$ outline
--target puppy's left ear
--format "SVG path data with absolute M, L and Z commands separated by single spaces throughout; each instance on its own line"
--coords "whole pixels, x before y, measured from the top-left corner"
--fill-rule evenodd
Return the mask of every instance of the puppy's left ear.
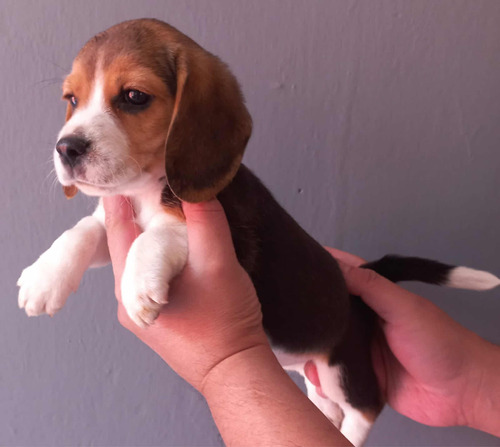
M 169 128 L 166 146 L 166 173 L 169 186 L 177 197 L 188 202 L 199 202 L 212 199 L 228 185 L 238 170 L 247 143 L 251 134 L 252 122 L 237 81 L 226 66 L 216 57 L 199 47 L 188 45 L 180 48 L 175 60 L 176 88 L 174 109 Z
M 63 186 L 63 191 L 67 199 L 71 199 L 77 194 L 78 190 L 78 189 L 76 186 L 72 185 L 70 186 Z

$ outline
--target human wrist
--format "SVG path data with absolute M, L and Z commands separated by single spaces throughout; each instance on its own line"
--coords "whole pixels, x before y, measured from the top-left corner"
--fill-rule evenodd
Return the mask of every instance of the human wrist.
M 198 390 L 208 401 L 212 395 L 217 393 L 220 388 L 228 386 L 228 372 L 244 369 L 251 364 L 256 368 L 268 362 L 275 362 L 278 367 L 279 364 L 273 353 L 271 348 L 267 341 L 259 342 L 239 350 L 220 360 L 209 369 L 201 381 Z M 242 375 L 235 376 L 236 381 L 245 379 Z
M 227 358 L 213 368 L 201 387 L 201 391 L 208 404 L 215 422 L 226 445 L 245 445 L 266 446 L 271 445 L 294 446 L 298 445 L 307 446 L 327 445 L 350 446 L 349 442 L 302 392 L 282 368 L 268 344 L 260 344 L 239 352 Z
M 480 430 L 500 437 L 500 379 L 498 373 L 500 370 L 500 347 L 480 338 L 479 345 L 477 349 L 473 364 L 471 366 L 475 371 L 472 376 L 474 384 L 472 388 L 476 390 L 475 395 L 472 399 L 472 403 L 466 406 L 470 409 L 467 415 L 467 425 L 472 428 Z

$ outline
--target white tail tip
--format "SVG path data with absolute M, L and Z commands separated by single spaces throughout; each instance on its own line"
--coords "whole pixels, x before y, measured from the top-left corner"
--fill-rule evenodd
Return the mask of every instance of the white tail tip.
M 446 285 L 450 287 L 482 291 L 492 289 L 500 285 L 500 279 L 494 275 L 488 272 L 477 270 L 471 268 L 459 266 L 455 268 L 449 273 Z

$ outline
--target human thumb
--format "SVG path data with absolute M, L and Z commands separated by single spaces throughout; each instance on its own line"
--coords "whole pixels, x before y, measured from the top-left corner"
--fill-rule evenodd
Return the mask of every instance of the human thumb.
M 105 212 L 105 223 L 107 234 L 107 240 L 115 277 L 118 285 L 125 266 L 126 259 L 130 246 L 140 232 L 140 230 L 135 223 L 134 211 L 131 204 L 126 198 L 119 196 L 103 197 L 103 204 Z
M 366 304 L 372 308 L 382 319 L 388 322 L 395 323 L 409 321 L 415 318 L 415 313 L 422 305 L 426 300 L 404 289 L 373 271 L 369 269 L 354 267 L 346 264 L 340 261 L 339 264 L 345 278 L 349 292 L 354 295 L 360 296 Z
M 183 210 L 186 218 L 189 252 L 189 261 L 192 268 L 200 267 L 206 265 L 207 261 L 211 263 L 225 263 L 236 258 L 229 225 L 225 214 L 220 202 L 215 199 L 209 202 L 193 203 L 183 202 Z

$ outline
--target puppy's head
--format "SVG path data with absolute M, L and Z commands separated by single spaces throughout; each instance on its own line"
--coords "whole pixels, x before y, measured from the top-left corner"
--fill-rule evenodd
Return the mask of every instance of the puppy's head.
M 73 63 L 72 71 L 64 81 L 63 96 L 68 102 L 65 124 L 59 134 L 54 155 L 57 175 L 68 196 L 74 194 L 77 188 L 90 195 L 130 194 L 149 181 L 155 181 L 166 174 L 169 187 L 182 200 L 196 202 L 211 199 L 230 182 L 238 168 L 251 132 L 251 120 L 235 78 L 221 61 L 174 28 L 160 21 L 144 19 L 121 23 L 97 35 L 84 46 Z

